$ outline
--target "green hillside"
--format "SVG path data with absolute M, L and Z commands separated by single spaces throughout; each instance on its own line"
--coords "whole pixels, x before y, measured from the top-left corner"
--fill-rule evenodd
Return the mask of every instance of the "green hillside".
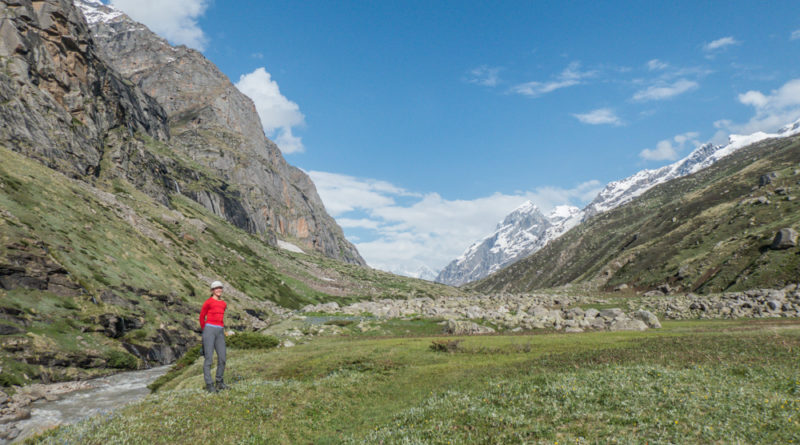
M 666 284 L 672 289 L 701 293 L 740 290 L 762 287 L 777 287 L 796 282 L 800 276 L 800 249 L 772 250 L 770 246 L 777 231 L 783 228 L 800 229 L 800 202 L 794 198 L 800 191 L 800 136 L 762 141 L 725 158 L 706 169 L 655 187 L 630 203 L 597 216 L 581 224 L 533 255 L 467 287 L 484 292 L 505 291 L 518 292 L 570 284 L 593 290 L 612 290 L 623 284 L 637 290 L 650 290 Z M 775 173 L 770 184 L 759 186 L 760 177 Z
M 168 363 L 197 341 L 197 316 L 201 304 L 208 296 L 207 285 L 213 278 L 228 282 L 229 326 L 246 331 L 268 325 L 283 308 L 297 308 L 307 304 L 328 301 L 348 302 L 364 298 L 453 295 L 460 292 L 450 287 L 402 277 L 329 259 L 315 253 L 306 255 L 273 248 L 257 236 L 242 231 L 181 194 L 169 195 L 168 207 L 150 198 L 116 172 L 109 161 L 92 183 L 73 179 L 6 148 L 0 148 L 0 267 L 0 363 L 3 385 L 78 378 L 109 372 L 109 368 L 133 368 L 148 363 Z M 178 167 L 195 170 L 198 181 L 213 181 L 200 167 L 143 138 L 151 151 L 148 155 L 171 156 Z

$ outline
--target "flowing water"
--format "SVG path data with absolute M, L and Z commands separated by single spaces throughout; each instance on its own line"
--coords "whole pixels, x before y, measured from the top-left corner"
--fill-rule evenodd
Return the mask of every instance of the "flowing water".
M 22 442 L 25 438 L 49 428 L 59 425 L 75 423 L 92 415 L 109 412 L 134 401 L 140 400 L 150 392 L 147 386 L 167 371 L 170 366 L 163 366 L 144 370 L 120 373 L 110 376 L 92 380 L 92 388 L 77 391 L 65 394 L 58 400 L 50 402 L 43 399 L 33 403 L 31 407 L 31 418 L 18 422 L 16 427 L 22 432 L 12 443 Z

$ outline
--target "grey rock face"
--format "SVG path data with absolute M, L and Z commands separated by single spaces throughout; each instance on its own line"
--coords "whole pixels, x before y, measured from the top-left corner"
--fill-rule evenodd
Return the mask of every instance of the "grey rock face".
M 293 238 L 306 248 L 321 251 L 327 256 L 356 264 L 366 264 L 353 245 L 345 239 L 341 229 L 326 212 L 313 183 L 304 172 L 286 163 L 278 147 L 266 137 L 252 101 L 238 90 L 222 72 L 199 52 L 182 46 L 173 47 L 145 27 L 112 8 L 85 0 L 75 0 L 89 20 L 92 33 L 104 60 L 157 101 L 166 112 L 171 132 L 170 145 L 218 175 L 239 193 L 215 193 L 214 189 L 203 192 L 181 192 L 243 229 L 268 236 L 273 232 L 280 236 Z
M 159 140 L 168 139 L 166 114 L 159 105 L 102 62 L 83 19 L 67 0 L 40 1 L 21 0 L 0 3 L 0 53 L 6 68 L 0 72 L 0 141 L 13 150 L 34 158 L 72 177 L 81 177 L 97 174 L 104 151 L 104 137 L 109 130 L 116 128 L 131 132 L 140 132 Z
M 798 235 L 797 231 L 791 228 L 784 228 L 779 231 L 776 234 L 771 245 L 771 249 L 786 249 L 798 246 L 797 245 Z

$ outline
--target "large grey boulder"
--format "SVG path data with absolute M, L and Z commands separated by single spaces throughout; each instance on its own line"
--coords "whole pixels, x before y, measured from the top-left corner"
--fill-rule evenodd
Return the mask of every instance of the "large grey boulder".
M 770 173 L 763 175 L 759 178 L 759 186 L 762 187 L 764 186 L 772 183 L 772 180 L 778 176 L 776 172 L 770 172 Z
M 636 319 L 622 318 L 618 318 L 611 322 L 608 328 L 609 331 L 644 331 L 648 329 L 648 325 L 644 322 L 640 320 Z
M 786 249 L 791 248 L 797 246 L 798 232 L 792 228 L 781 228 L 776 234 L 773 240 L 771 247 L 773 249 Z
M 492 333 L 496 332 L 493 328 L 479 325 L 473 322 L 464 320 L 448 320 L 445 326 L 444 331 L 445 333 L 455 335 L 470 335 Z
M 599 312 L 599 316 L 608 319 L 615 319 L 625 316 L 624 312 L 618 308 L 611 308 L 609 309 L 604 309 Z
M 639 310 L 633 313 L 633 318 L 637 320 L 643 321 L 649 328 L 653 328 L 657 329 L 662 327 L 658 319 L 652 312 L 645 310 Z

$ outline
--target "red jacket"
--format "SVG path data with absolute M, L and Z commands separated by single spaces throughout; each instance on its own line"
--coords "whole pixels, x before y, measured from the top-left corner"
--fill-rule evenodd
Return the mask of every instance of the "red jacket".
M 202 330 L 207 323 L 218 326 L 224 326 L 223 321 L 224 313 L 228 304 L 221 300 L 217 300 L 212 297 L 210 297 L 202 306 L 199 319 L 201 328 Z

